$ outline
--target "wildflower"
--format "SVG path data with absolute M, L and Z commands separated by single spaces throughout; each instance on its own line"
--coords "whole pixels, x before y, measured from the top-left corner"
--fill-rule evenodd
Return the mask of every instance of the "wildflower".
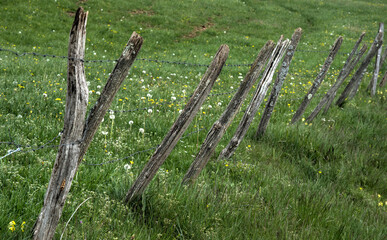
M 96 94 L 99 95 L 101 94 L 100 91 L 97 91 Z
M 134 123 L 131 119 L 129 122 L 129 125 L 132 125 Z
M 150 114 L 154 111 L 152 109 L 148 109 L 148 113 Z
M 176 99 L 175 95 L 174 97 L 173 95 L 171 98 L 172 101 L 175 101 Z
M 125 164 L 124 167 L 125 170 L 130 170 L 131 169 L 131 165 L 129 164 Z
M 142 128 L 140 128 L 139 131 L 140 133 L 144 134 L 145 130 Z
M 43 93 L 43 97 L 47 97 L 47 94 L 45 93 Z
M 381 195 L 380 194 L 376 195 L 379 197 L 377 198 L 381 198 Z
M 54 100 L 58 101 L 61 101 L 61 98 L 57 98 Z
M 23 233 L 24 231 L 24 226 L 26 222 L 24 220 L 22 224 L 21 225 L 21 229 Z
M 378 205 L 379 206 L 383 206 L 383 202 L 379 202 Z
M 102 131 L 101 132 L 103 135 L 107 135 L 109 133 L 106 131 Z
M 220 102 L 218 102 L 217 105 L 220 106 L 223 104 Z
M 13 232 L 14 232 L 16 228 L 15 227 L 16 224 L 15 221 L 11 221 L 9 224 L 8 228 Z
M 113 114 L 112 114 L 108 117 L 113 120 L 115 119 L 115 115 Z
M 311 99 L 313 95 L 312 94 L 308 94 L 307 98 L 310 100 Z

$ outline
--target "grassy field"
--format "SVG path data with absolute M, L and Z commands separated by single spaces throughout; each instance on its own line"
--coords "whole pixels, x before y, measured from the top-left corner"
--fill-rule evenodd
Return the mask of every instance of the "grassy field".
M 77 8 L 82 5 L 89 13 L 87 31 L 86 60 L 117 60 L 133 30 L 143 36 L 144 42 L 139 58 L 164 61 L 137 60 L 111 106 L 114 118 L 108 114 L 97 133 L 73 182 L 56 234 L 58 240 L 66 223 L 79 205 L 89 198 L 75 213 L 64 233 L 64 239 L 387 239 L 387 90 L 380 88 L 372 99 L 366 90 L 373 71 L 371 63 L 356 97 L 342 108 L 333 106 L 327 114 L 318 116 L 310 125 L 302 121 L 294 125 L 288 124 L 327 56 L 330 47 L 338 36 L 344 36 L 344 42 L 327 76 L 305 114 L 305 119 L 335 80 L 355 42 L 362 32 L 366 32 L 365 42 L 370 46 L 376 34 L 379 22 L 386 22 L 387 3 L 383 0 L 369 1 L 304 0 L 240 1 L 236 0 L 136 1 L 2 0 L 0 8 L 0 48 L 14 51 L 67 56 L 68 34 Z M 27 239 L 40 211 L 55 158 L 65 110 L 67 62 L 62 58 L 29 54 L 18 56 L 8 51 L 0 51 L 0 157 L 20 147 L 19 151 L 0 159 L 0 239 Z M 304 29 L 302 37 L 265 136 L 259 142 L 253 139 L 264 105 L 260 109 L 246 137 L 230 161 L 214 161 L 231 138 L 247 105 L 243 107 L 221 141 L 214 156 L 194 185 L 181 187 L 180 183 L 212 125 L 222 113 L 249 68 L 261 48 L 267 40 L 277 41 L 282 34 L 288 39 L 297 27 Z M 229 58 L 209 97 L 181 140 L 163 165 L 136 208 L 123 205 L 123 198 L 154 150 L 152 148 L 161 142 L 201 78 L 212 58 L 221 43 L 230 45 Z M 89 107 L 96 101 L 114 65 L 112 61 L 85 62 L 86 75 L 89 85 Z M 188 66 L 174 62 L 188 62 L 196 65 Z M 387 70 L 386 63 L 381 70 L 381 74 Z

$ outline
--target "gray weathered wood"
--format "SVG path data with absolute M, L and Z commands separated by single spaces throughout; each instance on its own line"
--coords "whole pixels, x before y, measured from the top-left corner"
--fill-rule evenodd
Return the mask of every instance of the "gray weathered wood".
M 271 82 L 275 71 L 290 43 L 289 39 L 282 42 L 282 36 L 268 63 L 262 78 L 258 84 L 256 90 L 252 99 L 244 114 L 234 135 L 227 146 L 223 149 L 218 158 L 219 159 L 229 159 L 233 154 L 243 139 L 246 134 L 249 127 L 265 96 L 269 86 Z
M 363 33 L 360 37 L 359 39 L 356 43 L 351 53 L 348 57 L 344 65 L 344 66 L 340 72 L 337 79 L 335 83 L 328 91 L 320 101 L 319 103 L 308 117 L 306 120 L 308 122 L 312 122 L 314 118 L 318 115 L 322 108 L 326 105 L 324 112 L 328 112 L 329 106 L 333 100 L 339 88 L 344 81 L 352 71 L 361 58 L 364 54 L 368 46 L 364 45 L 363 46 L 355 58 L 353 58 L 361 41 L 363 38 L 365 33 Z
M 331 94 L 328 98 L 327 102 L 324 108 L 324 114 L 327 113 L 336 95 L 339 88 L 355 67 L 362 57 L 368 48 L 366 44 L 364 44 L 362 48 L 360 50 L 358 54 L 349 68 L 347 68 L 348 72 L 339 80 L 339 77 L 337 81 L 339 83 L 333 87 L 336 87 L 334 88 L 333 88 L 331 93 L 328 94 Z
M 133 32 L 129 40 L 116 64 L 109 77 L 107 82 L 104 87 L 99 98 L 91 110 L 85 124 L 83 131 L 83 141 L 81 144 L 81 154 L 79 160 L 80 163 L 83 157 L 87 150 L 94 136 L 106 113 L 110 107 L 112 103 L 115 96 L 126 77 L 142 46 L 143 42 L 143 38 L 135 32 Z
M 142 45 L 142 38 L 134 32 L 130 39 L 108 81 L 100 98 L 94 107 L 85 123 L 88 99 L 88 90 L 86 82 L 83 63 L 86 34 L 86 23 L 88 13 L 85 13 L 82 8 L 78 8 L 70 34 L 69 47 L 68 76 L 68 86 L 64 124 L 64 131 L 62 135 L 60 145 L 47 191 L 44 200 L 44 205 L 33 229 L 33 239 L 52 239 L 64 206 L 66 198 L 71 187 L 72 181 L 83 157 L 104 115 L 111 104 L 115 94 L 118 90 L 122 82 L 127 76 L 129 69 Z
M 384 87 L 385 83 L 386 85 L 387 79 L 387 71 L 386 71 L 382 80 L 379 85 L 379 87 Z
M 377 52 L 376 56 L 374 72 L 368 88 L 370 91 L 371 96 L 375 96 L 377 83 L 379 72 L 381 66 L 382 52 L 382 47 L 380 47 Z M 382 34 L 381 39 L 383 42 L 384 32 L 384 24 L 380 22 L 378 34 L 379 33 L 381 33 Z
M 199 152 L 196 156 L 194 161 L 187 172 L 183 179 L 183 184 L 195 180 L 201 171 L 208 162 L 214 151 L 216 147 L 234 118 L 236 114 L 239 110 L 249 91 L 256 81 L 258 77 L 262 71 L 268 59 L 271 55 L 274 49 L 274 44 L 272 41 L 268 41 L 264 47 L 260 51 L 254 63 L 251 67 L 249 71 L 240 85 L 236 93 L 219 119 L 214 123 L 201 147 Z
M 125 199 L 125 203 L 130 202 L 141 196 L 144 191 L 175 146 L 197 113 L 210 91 L 214 83 L 221 71 L 228 56 L 229 48 L 227 45 L 222 45 L 216 54 L 211 64 L 207 70 L 197 88 L 188 102 L 182 112 L 169 131 L 160 145 L 150 159 L 128 192 Z
M 372 45 L 363 61 L 358 69 L 353 76 L 340 96 L 336 102 L 336 103 L 339 107 L 343 106 L 348 97 L 351 98 L 355 95 L 362 79 L 365 73 L 366 69 L 371 61 L 371 60 L 375 55 L 377 51 L 381 46 L 383 42 L 381 39 L 382 35 L 382 33 L 378 33 Z
M 311 101 L 314 95 L 320 86 L 328 71 L 341 45 L 343 40 L 344 39 L 340 36 L 335 42 L 331 49 L 329 54 L 325 62 L 315 80 L 313 84 L 306 95 L 305 96 L 303 101 L 291 120 L 291 124 L 293 124 L 299 120 L 302 116 L 307 107 Z
M 84 54 L 86 34 L 87 13 L 80 8 L 77 12 L 75 18 L 70 34 L 68 54 L 68 73 L 67 82 L 68 86 L 67 93 L 66 106 L 64 118 L 64 130 L 61 138 L 60 145 L 47 190 L 44 199 L 44 204 L 33 229 L 33 239 L 52 239 L 55 233 L 55 230 L 62 212 L 66 197 L 70 189 L 71 183 L 77 168 L 77 161 L 80 154 L 80 143 L 82 140 L 82 133 L 88 100 L 88 90 L 84 70 L 84 64 L 80 59 L 84 59 Z
M 271 117 L 273 111 L 281 89 L 284 81 L 286 77 L 293 57 L 300 39 L 302 34 L 302 28 L 297 28 L 291 38 L 291 42 L 288 48 L 284 58 L 276 80 L 272 89 L 271 94 L 267 103 L 255 136 L 257 139 L 264 135 Z

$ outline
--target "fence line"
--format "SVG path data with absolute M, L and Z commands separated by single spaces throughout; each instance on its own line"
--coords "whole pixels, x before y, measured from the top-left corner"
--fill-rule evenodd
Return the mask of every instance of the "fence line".
M 25 56 L 30 55 L 44 57 L 58 58 L 60 59 L 79 60 L 85 63 L 96 63 L 113 62 L 117 62 L 117 60 L 111 60 L 113 59 L 107 60 L 98 60 L 100 59 L 92 60 L 78 59 L 70 58 L 66 56 L 62 56 L 50 54 L 44 54 L 33 52 L 22 52 L 20 53 L 16 51 L 8 49 L 0 48 L 0 51 L 9 52 L 17 56 Z M 177 61 L 162 60 L 156 59 L 139 58 L 134 61 L 142 61 L 160 63 L 179 65 L 182 65 L 194 67 L 206 67 L 210 66 L 208 64 L 196 63 L 185 62 Z M 329 50 L 304 50 L 300 49 L 302 50 L 296 50 L 296 52 L 312 52 L 317 53 L 315 52 L 322 53 L 329 52 Z M 250 66 L 253 64 L 226 64 L 223 66 L 232 67 L 241 67 Z M 345 52 L 341 53 L 339 52 L 338 54 L 346 55 L 350 54 L 349 52 Z

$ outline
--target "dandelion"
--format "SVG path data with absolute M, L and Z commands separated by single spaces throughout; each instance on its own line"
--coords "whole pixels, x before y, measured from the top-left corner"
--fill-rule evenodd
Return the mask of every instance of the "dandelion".
M 57 98 L 54 100 L 58 101 L 61 101 L 61 98 Z
M 100 91 L 97 91 L 96 94 L 99 95 L 101 94 Z
M 132 125 L 134 123 L 131 119 L 129 122 L 129 125 Z
M 171 98 L 172 101 L 175 101 L 176 99 L 175 95 L 174 97 L 173 95 Z
M 217 105 L 220 106 L 223 104 L 220 102 L 218 102 Z
M 47 94 L 45 93 L 43 93 L 43 97 L 47 97 Z
M 109 133 L 106 131 L 101 131 L 102 135 L 106 135 L 105 136 Z
M 24 220 L 22 224 L 21 225 L 21 229 L 23 233 L 24 231 L 24 226 L 26 222 Z
M 379 202 L 378 205 L 379 206 L 383 206 L 383 202 Z
M 152 109 L 148 109 L 148 113 L 150 114 L 154 111 Z
M 152 95 L 148 93 L 147 96 L 148 98 L 152 98 Z
M 16 225 L 15 221 L 11 221 L 9 224 L 8 228 L 13 232 L 16 230 L 15 225 Z
M 115 115 L 113 114 L 112 114 L 108 117 L 112 120 L 116 119 L 115 118 Z
M 140 128 L 139 131 L 140 133 L 144 134 L 145 130 L 142 128 Z
M 308 94 L 308 96 L 307 96 L 309 100 L 311 99 L 313 95 L 312 94 Z
M 131 169 L 131 165 L 129 164 L 125 164 L 124 167 L 125 170 L 130 170 Z

